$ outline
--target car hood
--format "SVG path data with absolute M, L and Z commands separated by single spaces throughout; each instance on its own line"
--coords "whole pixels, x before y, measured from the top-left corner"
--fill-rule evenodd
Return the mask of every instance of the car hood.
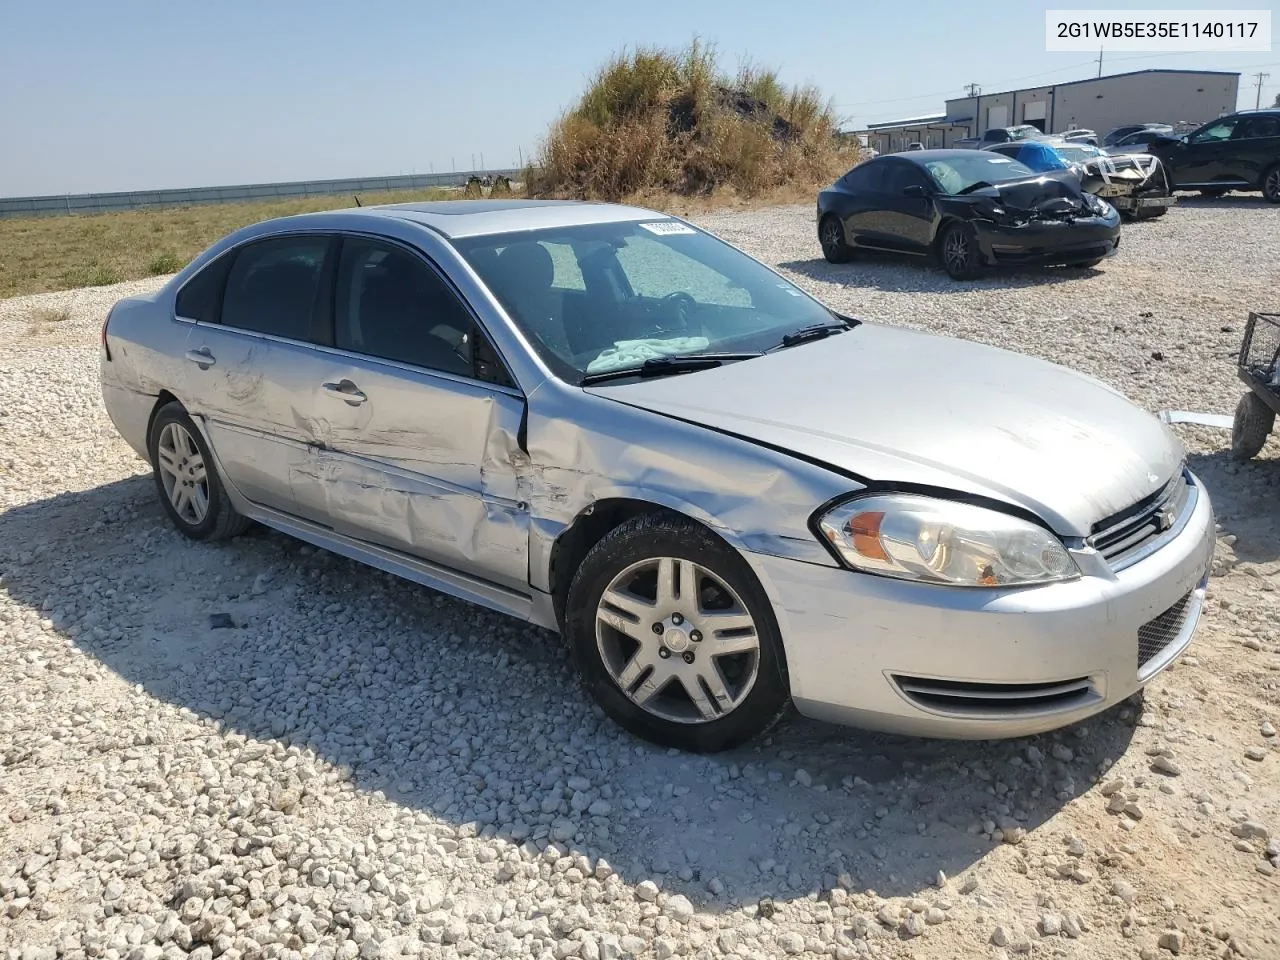
M 1180 468 L 1185 450 L 1167 425 L 1099 381 L 1051 363 L 969 341 L 866 323 L 848 332 L 758 358 L 694 373 L 623 384 L 603 384 L 587 388 L 591 393 L 772 446 L 871 482 L 941 488 L 991 498 L 1032 511 L 1063 536 L 1088 536 L 1093 525 L 1159 490 Z

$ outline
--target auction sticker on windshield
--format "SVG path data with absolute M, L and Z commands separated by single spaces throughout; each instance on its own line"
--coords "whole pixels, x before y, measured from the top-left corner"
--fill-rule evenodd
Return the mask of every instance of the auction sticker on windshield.
M 654 234 L 662 236 L 667 235 L 692 235 L 697 232 L 691 227 L 678 221 L 671 220 L 654 222 L 640 223 L 640 227 Z

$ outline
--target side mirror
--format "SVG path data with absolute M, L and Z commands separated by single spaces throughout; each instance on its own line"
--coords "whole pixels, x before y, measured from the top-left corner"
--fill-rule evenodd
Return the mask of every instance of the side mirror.
M 917 198 L 923 198 L 927 196 L 927 192 L 924 186 L 917 184 L 911 184 L 904 188 L 903 193 L 906 197 Z

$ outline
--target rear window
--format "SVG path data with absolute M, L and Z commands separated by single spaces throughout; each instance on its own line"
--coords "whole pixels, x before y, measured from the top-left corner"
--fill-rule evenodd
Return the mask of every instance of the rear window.
M 297 340 L 311 340 L 313 336 L 313 321 L 323 266 L 330 241 L 324 236 L 298 236 L 263 240 L 242 248 L 236 256 L 228 275 L 221 314 L 223 324 L 248 331 Z
M 178 293 L 174 311 L 179 317 L 205 323 L 218 323 L 227 274 L 234 255 L 223 255 L 204 267 L 187 282 Z

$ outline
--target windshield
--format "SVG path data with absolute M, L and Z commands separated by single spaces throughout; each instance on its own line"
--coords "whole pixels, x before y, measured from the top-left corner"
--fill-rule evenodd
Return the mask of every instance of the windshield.
M 982 151 L 973 151 L 973 156 L 953 157 L 928 161 L 922 164 L 944 194 L 955 195 L 983 183 L 990 184 L 1033 176 L 1033 171 L 1022 163 L 997 153 Z
M 557 376 L 578 384 L 584 375 L 638 368 L 645 360 L 668 356 L 761 352 L 779 345 L 784 335 L 817 325 L 837 322 L 833 314 L 814 299 L 761 264 L 710 235 L 676 220 L 592 224 L 461 239 L 453 242 Z
M 1084 163 L 1105 155 L 1101 149 L 1085 144 L 1062 143 L 1053 145 L 1053 150 L 1063 159 L 1072 163 Z

